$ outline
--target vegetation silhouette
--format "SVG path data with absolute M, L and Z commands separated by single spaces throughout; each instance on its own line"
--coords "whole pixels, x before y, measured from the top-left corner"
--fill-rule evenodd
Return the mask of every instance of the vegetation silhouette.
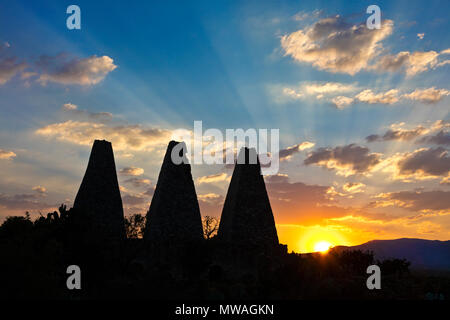
M 58 210 L 32 220 L 28 212 L 22 217 L 9 217 L 0 225 L 0 299 L 97 299 L 114 298 L 131 299 L 136 298 L 174 300 L 273 299 L 438 299 L 449 297 L 450 283 L 449 277 L 427 273 L 417 274 L 410 273 L 408 261 L 396 259 L 376 261 L 371 251 L 331 249 L 326 253 L 297 254 L 287 252 L 287 247 L 279 243 L 269 199 L 260 172 L 260 164 L 241 163 L 236 165 L 227 195 L 220 224 L 216 218 L 206 216 L 201 219 L 197 198 L 189 164 L 176 165 L 170 162 L 171 150 L 183 150 L 183 144 L 173 141 L 169 143 L 149 211 L 145 216 L 136 214 L 124 218 L 111 143 L 104 141 L 95 141 L 87 169 L 73 208 L 69 209 L 63 204 Z M 368 265 L 378 264 L 382 271 L 382 290 L 368 290 L 366 283 Z M 68 290 L 66 283 L 69 276 L 66 271 L 72 264 L 81 268 L 81 290 Z M 255 151 L 244 147 L 239 154 L 246 159 Z
M 291 253 L 278 257 L 276 261 L 271 261 L 271 257 L 258 257 L 258 264 L 242 272 L 221 266 L 213 259 L 217 251 L 217 237 L 211 237 L 199 243 L 186 245 L 184 254 L 178 257 L 179 265 L 173 266 L 163 263 L 155 263 L 147 254 L 142 235 L 145 217 L 138 215 L 127 217 L 125 221 L 128 237 L 121 243 L 108 243 L 100 239 L 107 239 L 107 235 L 98 235 L 98 230 L 86 229 L 86 220 L 90 216 L 62 206 L 58 211 L 32 220 L 29 215 L 8 217 L 0 227 L 0 272 L 1 276 L 0 299 L 55 299 L 138 298 L 180 300 L 204 299 L 209 300 L 234 299 L 432 299 L 441 299 L 449 296 L 450 282 L 448 277 L 425 274 L 414 274 L 409 271 L 409 262 L 395 258 L 376 262 L 371 252 L 353 251 L 336 251 L 332 249 L 326 253 L 297 254 Z M 366 267 L 377 263 L 382 269 L 382 290 L 368 290 L 366 286 Z M 82 290 L 68 290 L 66 286 L 66 267 L 73 264 L 79 265 L 82 271 Z

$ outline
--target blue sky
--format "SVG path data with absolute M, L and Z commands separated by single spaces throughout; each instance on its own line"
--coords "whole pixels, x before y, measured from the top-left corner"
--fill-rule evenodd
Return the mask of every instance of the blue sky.
M 417 205 L 448 194 L 448 153 L 449 69 L 449 14 L 449 1 L 207 1 L 79 1 L 72 3 L 61 1 L 16 1 L 0 3 L 0 218 L 10 214 L 20 214 L 30 202 L 35 211 L 50 208 L 59 202 L 72 202 L 85 168 L 91 139 L 104 138 L 113 141 L 118 169 L 134 167 L 144 169 L 145 174 L 131 177 L 119 175 L 128 212 L 144 212 L 152 198 L 143 192 L 155 185 L 166 142 L 164 133 L 177 128 L 192 129 L 194 120 L 202 120 L 204 128 L 280 128 L 281 148 L 296 148 L 282 163 L 280 170 L 287 188 L 293 188 L 304 182 L 307 194 L 317 186 L 323 186 L 325 194 L 300 213 L 272 198 L 277 224 L 307 227 L 357 229 L 347 242 L 358 242 L 365 227 L 372 231 L 371 237 L 411 236 L 449 239 L 448 203 L 433 209 Z M 204 201 L 202 213 L 219 214 L 231 172 L 219 166 L 193 166 L 194 178 L 220 176 L 212 182 L 196 184 L 197 191 Z M 376 3 L 382 10 L 383 28 L 371 33 L 359 26 L 367 20 L 366 7 Z M 81 9 L 81 30 L 67 30 L 65 8 L 76 3 Z M 308 221 L 306 214 L 324 202 L 336 209 L 336 213 Z M 376 229 L 378 222 L 401 223 L 413 216 L 417 224 L 399 229 Z M 150 142 L 133 144 L 132 135 L 154 139 Z M 365 185 L 361 192 L 351 193 L 348 183 Z M 395 131 L 392 139 L 383 136 L 388 130 Z M 298 147 L 305 142 L 313 143 L 313 148 Z M 369 142 L 365 137 L 377 134 L 379 138 Z M 443 141 L 431 138 L 442 131 Z M 320 26 L 326 37 L 316 36 Z

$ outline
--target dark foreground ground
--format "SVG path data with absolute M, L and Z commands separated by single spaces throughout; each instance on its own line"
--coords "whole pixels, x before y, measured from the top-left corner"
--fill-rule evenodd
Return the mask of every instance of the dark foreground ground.
M 126 299 L 193 300 L 221 301 L 230 299 L 242 301 L 259 299 L 270 300 L 326 299 L 385 300 L 419 299 L 424 300 L 448 300 L 450 296 L 450 271 L 410 270 L 408 261 L 395 259 L 380 261 L 375 261 L 372 252 L 352 251 L 331 251 L 326 254 L 304 254 L 272 253 L 252 247 L 230 247 L 214 238 L 197 243 L 169 244 L 158 247 L 152 246 L 140 239 L 129 239 L 121 241 L 110 238 L 95 228 L 86 228 L 88 218 L 60 208 L 60 214 L 51 214 L 33 221 L 28 217 L 13 217 L 6 220 L 0 227 L 0 299 L 60 299 L 67 300 L 115 298 Z M 367 278 L 366 269 L 370 264 L 378 264 L 382 271 L 381 290 L 369 290 L 366 285 Z M 66 271 L 69 265 L 78 265 L 81 269 L 81 290 L 68 290 L 66 283 L 69 276 Z M 137 234 L 131 228 L 126 234 Z M 127 223 L 128 228 L 134 227 Z

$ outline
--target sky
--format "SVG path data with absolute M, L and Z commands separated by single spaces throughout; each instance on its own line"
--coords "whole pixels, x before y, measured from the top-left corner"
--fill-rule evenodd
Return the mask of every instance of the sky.
M 42 1 L 0 1 L 0 219 L 30 211 L 33 217 L 52 211 L 62 203 L 71 206 L 86 168 L 91 146 L 95 138 L 112 141 L 126 215 L 147 212 L 156 183 L 162 160 L 173 130 L 181 128 L 192 132 L 195 121 L 202 121 L 203 129 L 280 129 L 280 168 L 278 174 L 265 177 L 280 241 L 296 252 L 311 252 L 317 242 L 326 241 L 334 245 L 355 245 L 374 239 L 414 238 L 450 240 L 450 119 L 449 115 L 450 23 L 447 17 L 450 7 L 449 1 L 154 1 Z M 202 215 L 219 217 L 232 172 L 226 165 L 193 165 L 192 171 Z M 67 6 L 77 4 L 81 11 L 81 30 L 69 30 L 66 25 Z M 381 7 L 381 29 L 368 29 L 366 8 L 373 3 Z

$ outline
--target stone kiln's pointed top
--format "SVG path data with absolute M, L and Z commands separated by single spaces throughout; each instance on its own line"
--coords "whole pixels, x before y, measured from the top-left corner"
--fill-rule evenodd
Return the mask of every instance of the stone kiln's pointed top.
M 95 140 L 91 152 L 86 172 L 74 202 L 74 209 L 85 214 L 92 215 L 93 221 L 96 225 L 102 227 L 105 232 L 113 236 L 124 237 L 124 224 L 123 209 L 117 176 L 112 145 L 110 142 L 103 140 Z
M 262 245 L 274 245 L 278 244 L 278 238 L 273 215 L 266 189 L 264 180 L 261 174 L 261 167 L 255 149 L 250 149 L 245 147 L 240 150 L 227 194 L 222 214 L 218 234 L 219 238 L 225 241 L 233 243 L 246 243 Z
M 147 217 L 147 223 L 144 235 L 145 239 L 154 242 L 179 242 L 195 240 L 201 240 L 203 236 L 202 222 L 194 184 L 191 173 L 191 167 L 187 162 L 184 154 L 185 146 L 183 142 L 170 141 L 163 162 L 156 187 Z M 180 153 L 179 156 L 185 159 L 185 163 L 175 164 L 172 160 L 172 152 L 176 146 Z

